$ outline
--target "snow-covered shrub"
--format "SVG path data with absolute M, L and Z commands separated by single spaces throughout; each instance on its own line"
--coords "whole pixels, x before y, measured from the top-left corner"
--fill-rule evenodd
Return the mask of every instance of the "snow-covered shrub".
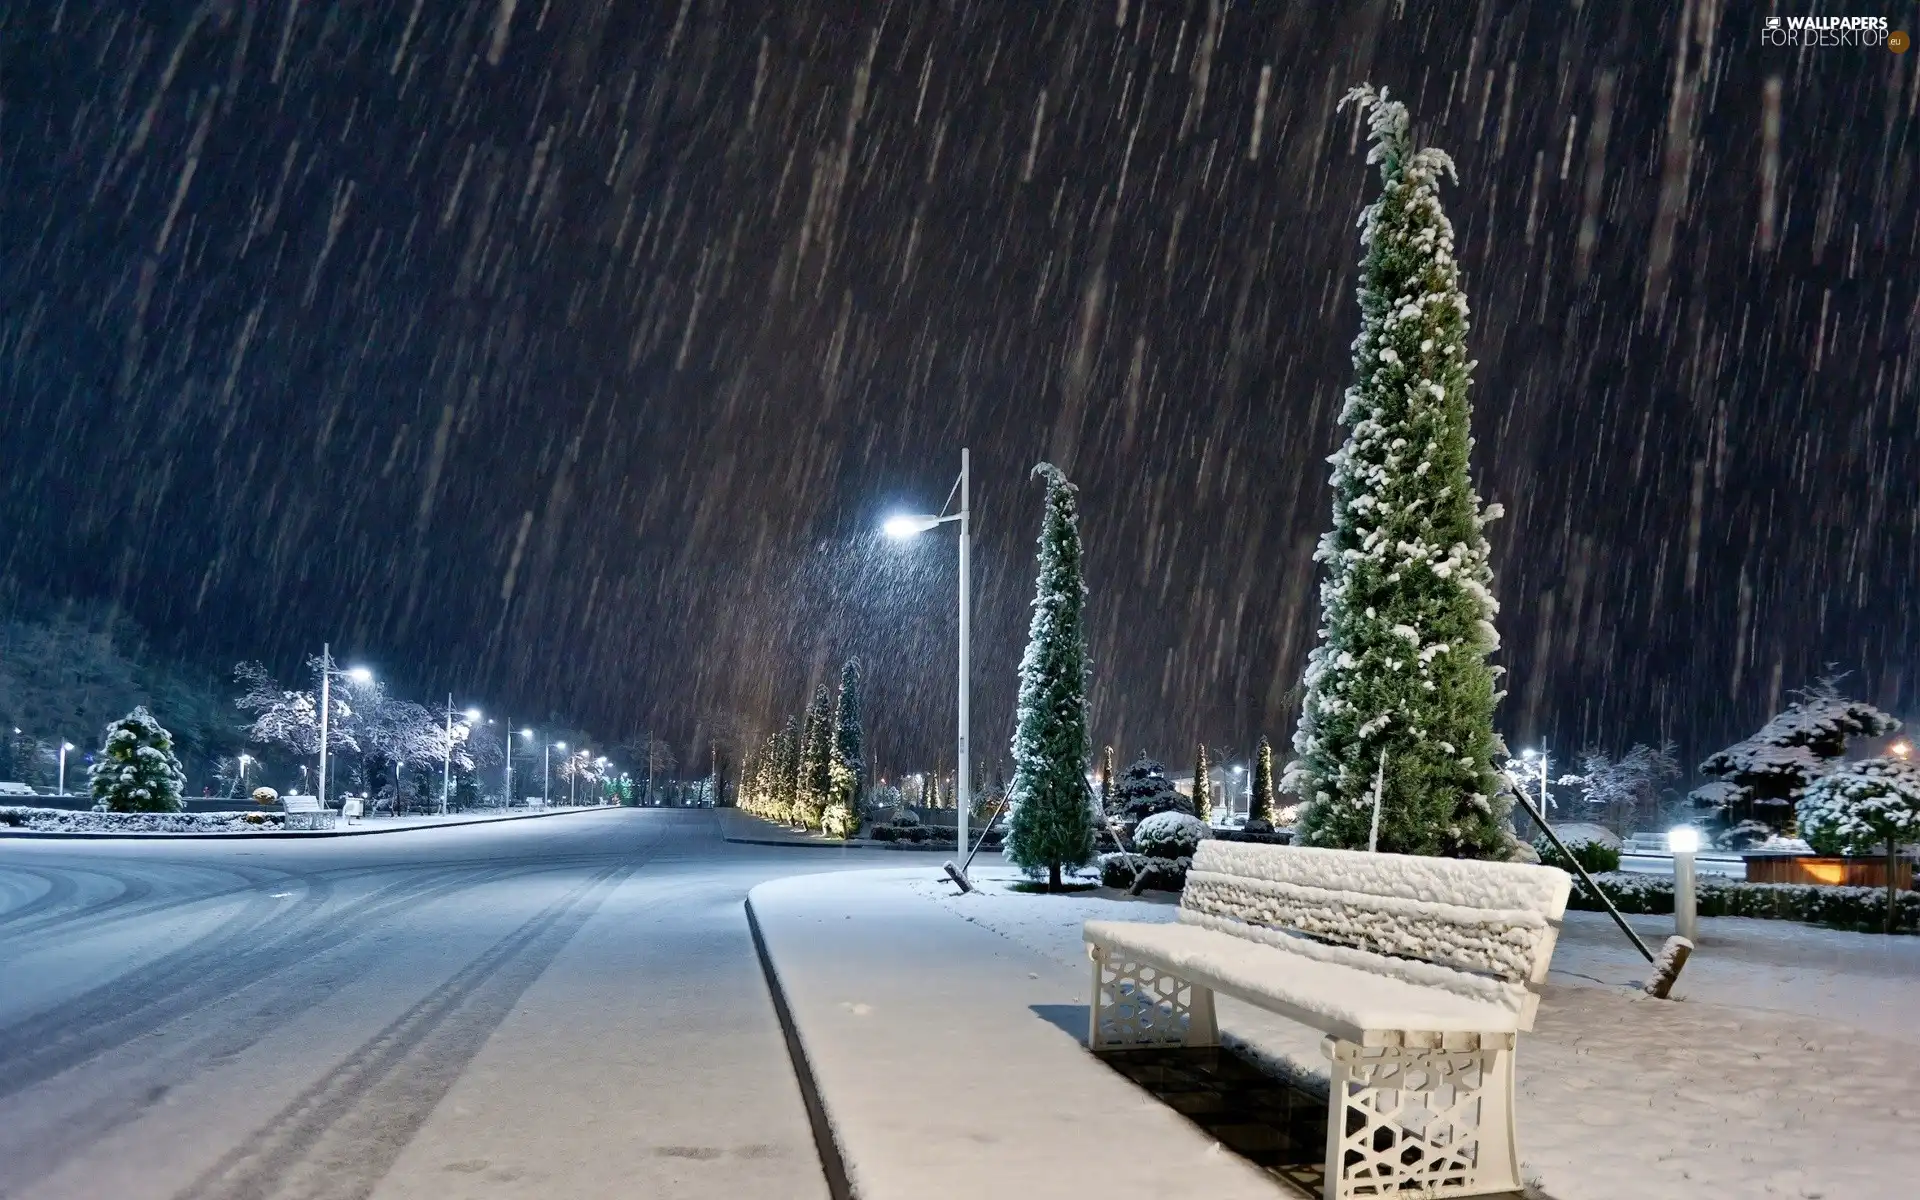
M 1570 838 L 1563 831 L 1555 830 L 1561 833 L 1562 840 L 1575 861 L 1590 873 L 1612 872 L 1619 870 L 1620 854 L 1619 849 L 1596 839 Z M 1533 846 L 1541 863 L 1572 872 L 1566 859 L 1544 834 L 1534 840 Z
M 1842 770 L 1813 782 L 1797 805 L 1800 832 L 1816 851 L 1828 854 L 1862 854 L 1920 839 L 1920 768 L 1900 758 L 1875 758 L 1847 764 Z
M 270 787 L 264 786 L 253 790 L 251 797 L 255 803 L 264 806 L 272 805 L 278 802 L 279 796 L 276 790 Z
M 1719 849 L 1739 851 L 1764 843 L 1773 836 L 1773 829 L 1763 821 L 1749 819 L 1740 821 L 1716 834 L 1713 839 L 1714 846 Z
M 1178 892 L 1183 889 L 1187 872 L 1191 865 L 1191 857 L 1169 858 L 1142 854 L 1110 853 L 1099 856 L 1098 862 L 1103 886 L 1122 890 L 1139 891 L 1153 890 Z
M 894 827 L 887 824 L 879 824 L 871 827 L 868 832 L 868 836 L 874 840 L 884 842 L 893 842 L 899 837 L 899 831 Z
M 1169 811 L 1155 814 L 1146 818 L 1135 828 L 1132 839 L 1135 850 L 1146 855 L 1165 858 L 1191 857 L 1197 849 L 1199 842 L 1212 836 L 1212 831 L 1206 823 L 1189 814 Z
M 1113 788 L 1108 805 L 1108 814 L 1120 823 L 1136 823 L 1162 812 L 1194 813 L 1191 801 L 1176 790 L 1167 775 L 1164 766 L 1142 754 L 1126 770 Z
M 901 807 L 893 810 L 887 817 L 887 822 L 897 827 L 908 827 L 919 826 L 923 823 L 918 813 L 910 807 Z
M 1698 915 L 1788 920 L 1866 931 L 1881 931 L 1885 922 L 1886 894 L 1878 888 L 1795 884 L 1758 884 L 1700 875 L 1695 883 Z M 1623 914 L 1672 914 L 1674 879 L 1630 873 L 1609 873 L 1594 879 Z M 1920 933 L 1920 891 L 1899 891 L 1893 923 L 1893 932 Z M 1603 905 L 1585 893 L 1584 885 L 1575 878 L 1568 908 L 1601 912 Z

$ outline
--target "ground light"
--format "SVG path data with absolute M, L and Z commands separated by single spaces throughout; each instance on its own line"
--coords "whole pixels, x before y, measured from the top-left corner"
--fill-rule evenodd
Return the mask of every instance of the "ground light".
M 1668 848 L 1672 853 L 1675 879 L 1674 902 L 1676 933 L 1692 942 L 1697 941 L 1697 898 L 1695 856 L 1700 847 L 1699 829 L 1689 825 L 1675 827 L 1669 830 L 1667 837 Z

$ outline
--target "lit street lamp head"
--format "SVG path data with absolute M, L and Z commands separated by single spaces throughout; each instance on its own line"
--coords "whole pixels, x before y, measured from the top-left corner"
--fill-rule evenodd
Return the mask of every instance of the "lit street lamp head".
M 1904 760 L 1911 754 L 1912 747 L 1907 741 L 1902 741 L 1894 744 L 1889 748 L 1893 755 Z
M 481 711 L 475 708 L 469 708 L 464 714 L 468 721 L 478 722 L 482 717 Z
M 935 528 L 941 523 L 941 519 L 936 516 L 902 514 L 888 518 L 883 525 L 883 530 L 887 536 L 898 539 L 904 539 Z
M 370 669 L 363 667 L 353 667 L 347 673 L 352 680 L 363 685 L 371 683 L 374 677 Z
M 524 728 L 520 731 L 522 738 L 529 740 L 533 739 L 533 731 L 529 728 Z

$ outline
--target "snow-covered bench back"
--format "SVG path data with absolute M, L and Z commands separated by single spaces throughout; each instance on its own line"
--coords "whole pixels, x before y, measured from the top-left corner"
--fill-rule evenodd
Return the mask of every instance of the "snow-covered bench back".
M 1455 992 L 1500 999 L 1517 1011 L 1520 1030 L 1529 1029 L 1569 895 L 1570 877 L 1561 870 L 1540 866 L 1217 841 L 1201 842 L 1186 880 L 1179 920 L 1273 945 L 1281 938 L 1299 950 L 1300 934 L 1322 945 L 1311 955 L 1374 969 Z M 1379 964 L 1379 955 L 1401 961 Z

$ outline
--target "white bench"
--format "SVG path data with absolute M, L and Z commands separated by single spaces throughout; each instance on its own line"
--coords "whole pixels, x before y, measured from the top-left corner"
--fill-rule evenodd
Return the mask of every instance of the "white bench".
M 1094 964 L 1089 1043 L 1095 1051 L 1219 1044 L 1212 994 L 1221 993 L 1320 1030 L 1331 1063 L 1325 1198 L 1400 1195 L 1472 1196 L 1520 1189 L 1513 1107 L 1513 1058 L 1518 1034 L 1531 1028 L 1571 885 L 1567 873 L 1546 867 L 1206 840 L 1198 848 L 1182 894 L 1178 924 L 1086 921 L 1083 932 Z
M 285 816 L 284 826 L 290 829 L 294 827 L 296 818 L 308 829 L 316 829 L 324 827 L 331 828 L 334 822 L 334 814 L 322 807 L 316 796 L 288 795 L 281 798 L 282 810 Z

